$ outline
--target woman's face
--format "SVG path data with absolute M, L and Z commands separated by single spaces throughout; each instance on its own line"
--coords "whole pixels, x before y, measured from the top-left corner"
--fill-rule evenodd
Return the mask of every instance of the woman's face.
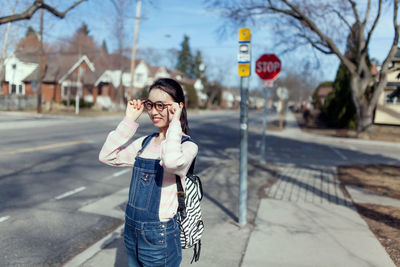
M 175 103 L 173 99 L 169 94 L 162 90 L 157 88 L 153 88 L 149 93 L 149 95 L 148 100 L 152 102 L 153 104 L 157 102 L 160 102 L 164 104 L 164 109 L 160 110 L 162 111 L 156 109 L 156 105 L 152 105 L 154 106 L 150 109 L 147 109 L 148 114 L 154 125 L 158 128 L 165 128 L 169 126 L 169 117 L 170 115 L 168 110 L 170 106 L 165 104 L 170 104 Z

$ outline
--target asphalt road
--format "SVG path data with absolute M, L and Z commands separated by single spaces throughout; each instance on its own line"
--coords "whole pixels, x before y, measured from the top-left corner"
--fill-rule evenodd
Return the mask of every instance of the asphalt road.
M 98 162 L 98 154 L 109 131 L 114 129 L 122 117 L 82 118 L 20 115 L 0 113 L 0 266 L 14 265 L 29 266 L 58 266 L 101 238 L 123 222 L 120 218 L 84 212 L 79 209 L 128 187 L 130 178 L 130 169 L 110 167 Z M 287 163 L 324 166 L 358 163 L 391 163 L 400 161 L 399 148 L 349 140 L 322 138 L 304 135 L 300 135 L 295 139 L 270 134 L 267 138 L 266 161 L 275 166 Z M 204 171 L 211 168 L 216 171 L 215 176 L 221 175 L 215 167 L 222 162 L 237 167 L 239 155 L 239 112 L 209 112 L 190 116 L 191 135 L 200 147 L 196 169 Z M 208 178 L 203 182 L 207 190 L 205 196 L 228 220 L 237 221 L 237 201 L 234 196 L 237 192 L 237 177 L 229 177 L 228 170 L 224 168 L 228 178 L 224 180 Z M 260 112 L 250 112 L 249 127 L 249 159 L 255 162 L 259 154 L 262 124 Z M 265 184 L 266 179 L 257 179 L 258 173 L 249 168 L 249 176 L 253 177 L 248 190 L 256 193 L 258 188 Z M 153 132 L 154 128 L 145 116 L 141 116 L 138 137 Z M 249 194 L 249 220 L 254 219 L 258 204 L 257 194 Z M 269 119 L 275 118 L 273 114 L 268 114 Z
M 0 231 L 0 265 L 57 266 L 99 239 L 122 223 L 121 219 L 82 212 L 79 209 L 95 201 L 127 187 L 130 180 L 130 169 L 110 167 L 98 162 L 98 154 L 109 131 L 114 129 L 123 117 L 84 118 L 19 115 L 2 113 L 0 120 Z M 220 157 L 211 151 L 230 144 L 232 140 L 238 141 L 238 133 L 230 130 L 227 140 L 223 127 L 215 127 L 221 123 L 233 125 L 237 113 L 223 114 L 194 115 L 191 124 L 195 133 L 194 138 L 204 139 L 204 147 L 211 146 L 212 150 L 204 149 L 203 156 Z M 141 125 L 136 136 L 152 133 L 155 129 L 145 115 L 140 118 Z M 213 163 L 209 160 L 198 164 L 197 168 L 203 168 Z M 214 144 L 218 137 L 221 144 L 215 147 Z M 212 146 L 210 141 L 213 137 Z

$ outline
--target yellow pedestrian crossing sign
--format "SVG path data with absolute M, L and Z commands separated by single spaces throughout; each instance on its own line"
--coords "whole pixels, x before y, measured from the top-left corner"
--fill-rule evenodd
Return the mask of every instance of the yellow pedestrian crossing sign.
M 238 75 L 241 77 L 245 77 L 250 76 L 251 72 L 250 63 L 251 65 L 251 33 L 250 29 L 246 28 L 240 28 L 239 31 L 239 41 L 238 62 Z

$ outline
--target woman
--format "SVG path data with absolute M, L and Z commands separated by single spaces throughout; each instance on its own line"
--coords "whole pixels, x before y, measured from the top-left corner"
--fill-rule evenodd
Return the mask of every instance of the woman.
M 125 117 L 115 130 L 109 134 L 99 156 L 100 161 L 112 166 L 124 167 L 133 165 L 133 170 L 128 201 L 126 209 L 124 238 L 128 256 L 129 266 L 179 266 L 182 258 L 179 229 L 176 219 L 178 205 L 177 194 L 176 175 L 180 176 L 183 187 L 185 187 L 184 178 L 193 160 L 197 154 L 198 148 L 194 142 L 187 142 L 181 143 L 182 136 L 188 134 L 188 124 L 183 90 L 179 84 L 172 79 L 159 79 L 150 86 L 148 99 L 144 101 L 138 100 L 128 101 Z M 134 135 L 139 126 L 136 121 L 145 109 L 158 132 L 147 137 L 141 137 L 130 143 L 128 142 Z

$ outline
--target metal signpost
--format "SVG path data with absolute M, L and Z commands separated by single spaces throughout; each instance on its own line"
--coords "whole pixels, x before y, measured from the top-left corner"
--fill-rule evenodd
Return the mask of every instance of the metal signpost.
M 265 136 L 267 124 L 267 101 L 269 93 L 269 89 L 273 87 L 273 82 L 279 74 L 281 70 L 281 62 L 277 56 L 273 54 L 263 54 L 256 62 L 256 72 L 262 80 L 263 87 L 264 93 L 264 107 L 263 126 L 263 130 L 261 143 L 260 154 L 260 162 L 265 162 Z
M 282 87 L 278 87 L 276 91 L 276 93 L 280 100 L 280 121 L 279 125 L 281 130 L 283 127 L 283 117 L 285 113 L 285 100 L 288 99 L 289 93 L 287 89 L 288 88 Z
M 271 87 L 274 85 L 272 84 L 268 85 L 263 85 L 264 97 L 264 107 L 263 126 L 263 131 L 261 143 L 260 160 L 261 164 L 265 162 L 265 135 L 267 127 L 267 101 L 269 97 L 269 87 Z
M 247 167 L 248 155 L 248 109 L 247 105 L 249 82 L 251 58 L 251 31 L 247 28 L 241 28 L 239 31 L 239 41 L 238 64 L 238 74 L 240 78 L 241 104 L 240 102 L 240 172 L 239 195 L 239 224 L 244 225 L 247 221 L 247 175 L 248 171 Z

